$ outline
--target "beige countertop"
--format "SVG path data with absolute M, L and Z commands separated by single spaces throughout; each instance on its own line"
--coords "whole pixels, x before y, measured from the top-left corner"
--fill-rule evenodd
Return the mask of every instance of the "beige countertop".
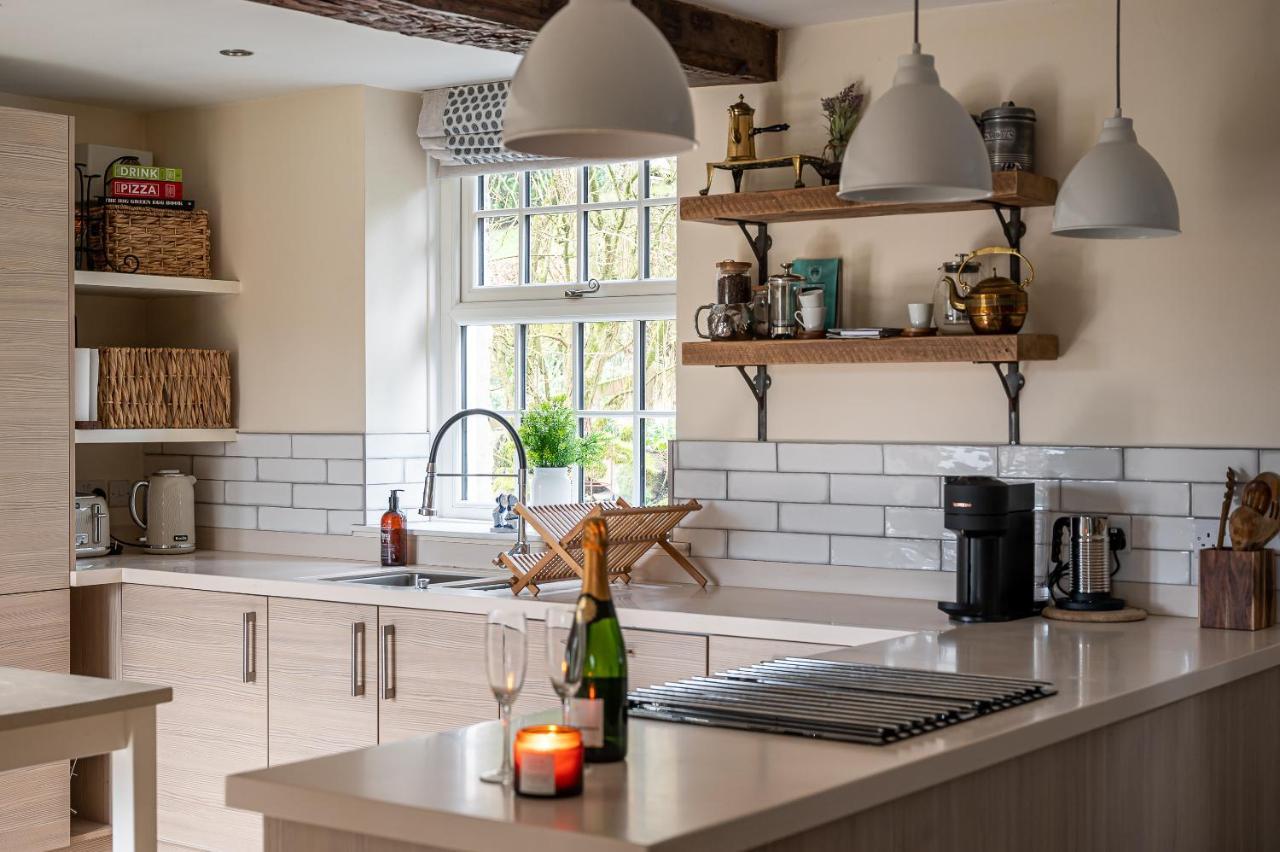
M 814 592 L 796 592 L 745 588 L 635 582 L 629 585 L 615 584 L 613 590 L 621 621 L 627 627 L 852 646 L 916 632 L 950 630 L 949 622 L 932 601 Z M 384 569 L 367 562 L 222 551 L 198 551 L 190 555 L 160 556 L 139 553 L 79 561 L 70 578 L 73 587 L 119 582 L 237 593 L 482 614 L 501 607 L 521 607 L 533 619 L 541 619 L 546 608 L 572 606 L 579 592 L 576 583 L 550 584 L 536 600 L 525 594 L 516 599 L 506 590 L 483 592 L 452 590 L 422 591 L 331 582 L 319 578 L 367 573 Z
M 1254 633 L 1200 629 L 1193 619 L 1155 617 L 1135 624 L 1081 625 L 1030 619 L 1005 624 L 964 626 L 944 633 L 917 633 L 833 653 L 836 658 L 911 667 L 1046 679 L 1058 686 L 1055 696 L 892 745 L 873 747 L 638 720 L 631 722 L 631 751 L 626 763 L 592 766 L 582 797 L 562 800 L 531 800 L 477 781 L 477 774 L 498 760 L 499 736 L 495 723 L 228 777 L 228 804 L 275 817 L 340 830 L 460 850 L 520 849 L 524 852 L 547 850 L 742 850 L 800 832 L 1280 664 L 1280 627 Z
M 100 715 L 164 703 L 172 699 L 172 688 L 140 683 L 0 666 L 0 732 Z

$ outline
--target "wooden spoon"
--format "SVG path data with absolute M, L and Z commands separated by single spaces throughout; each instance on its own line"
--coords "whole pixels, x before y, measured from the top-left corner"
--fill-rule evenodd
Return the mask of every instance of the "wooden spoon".
M 1259 550 L 1280 532 L 1280 476 L 1266 471 L 1247 484 L 1242 495 L 1242 505 L 1233 512 L 1230 519 L 1230 528 L 1233 550 Z

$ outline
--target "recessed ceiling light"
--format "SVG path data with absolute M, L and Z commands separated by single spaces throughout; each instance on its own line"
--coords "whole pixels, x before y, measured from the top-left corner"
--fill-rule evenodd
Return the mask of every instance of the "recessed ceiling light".
M 254 55 L 254 52 L 250 50 L 237 48 L 231 49 L 223 49 L 219 51 L 220 54 L 227 57 L 248 57 Z

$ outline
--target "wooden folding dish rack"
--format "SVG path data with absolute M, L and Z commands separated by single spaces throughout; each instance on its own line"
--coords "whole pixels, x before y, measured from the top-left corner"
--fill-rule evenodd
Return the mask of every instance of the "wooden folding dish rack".
M 583 529 L 586 518 L 602 516 L 607 526 L 607 564 L 610 581 L 617 579 L 629 584 L 631 568 L 637 560 L 655 545 L 661 548 L 701 586 L 705 587 L 707 580 L 669 541 L 670 533 L 686 515 L 701 508 L 695 499 L 678 505 L 632 507 L 623 499 L 611 502 L 530 506 L 518 505 L 515 509 L 546 543 L 548 550 L 538 554 L 500 554 L 498 561 L 516 577 L 511 589 L 516 596 L 527 587 L 535 597 L 539 591 L 539 583 L 583 577 Z

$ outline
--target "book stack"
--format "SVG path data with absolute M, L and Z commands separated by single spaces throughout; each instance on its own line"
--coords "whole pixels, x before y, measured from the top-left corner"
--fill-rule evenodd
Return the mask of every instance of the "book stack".
M 105 178 L 106 193 L 102 201 L 105 205 L 159 207 L 187 211 L 194 209 L 194 201 L 183 198 L 183 170 L 179 168 L 118 162 L 113 164 Z

